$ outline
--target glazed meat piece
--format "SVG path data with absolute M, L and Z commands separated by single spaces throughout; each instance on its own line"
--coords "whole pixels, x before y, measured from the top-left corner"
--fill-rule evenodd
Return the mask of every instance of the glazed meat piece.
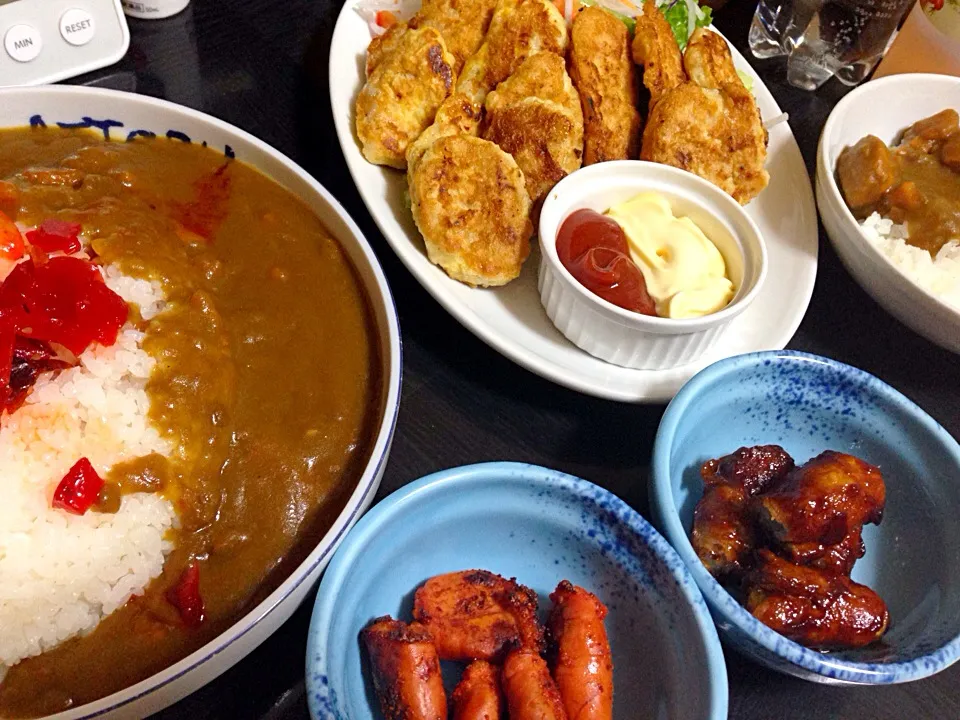
M 764 624 L 798 643 L 815 648 L 839 648 L 862 647 L 879 639 L 887 629 L 889 617 L 885 603 L 874 591 L 844 576 L 813 568 L 793 564 L 768 550 L 758 552 L 759 564 L 747 578 L 747 609 Z
M 885 501 L 885 485 L 879 469 L 851 455 L 827 450 L 788 474 L 776 487 L 753 501 L 760 523 L 773 538 L 782 543 L 819 543 L 825 545 L 834 545 L 842 541 L 850 532 L 866 523 L 879 523 L 882 517 Z
M 625 24 L 600 7 L 590 6 L 579 10 L 572 23 L 569 60 L 570 74 L 580 96 L 584 126 L 584 165 L 613 160 L 636 158 L 639 150 L 639 136 L 642 123 L 637 107 L 638 90 L 636 69 L 631 57 L 629 32 Z
M 723 484 L 742 486 L 749 496 L 756 496 L 771 488 L 778 481 L 794 468 L 794 459 L 779 445 L 759 445 L 761 446 L 742 447 L 730 454 L 715 460 L 707 461 L 700 471 L 706 485 L 711 486 Z
M 550 597 L 554 604 L 549 620 L 548 627 L 554 649 L 553 674 L 569 720 L 613 720 L 613 666 L 610 647 L 604 625 L 607 609 L 599 599 L 588 591 L 563 580 Z
M 497 661 L 513 648 L 524 647 L 539 653 L 543 646 L 543 630 L 536 617 L 538 603 L 536 595 L 532 590 L 500 576 L 483 570 L 467 570 L 433 577 L 416 591 L 413 614 L 416 620 L 422 623 L 433 633 L 440 659 L 467 661 L 477 659 Z
M 766 489 L 794 467 L 793 459 L 778 445 L 739 448 L 735 453 L 705 463 L 700 471 L 705 485 L 704 493 L 695 510 L 692 543 L 695 550 L 707 569 L 716 577 L 742 571 L 748 562 L 756 540 L 749 512 L 750 498 Z
M 385 616 L 375 620 L 360 633 L 369 654 L 374 685 L 383 714 L 387 720 L 447 720 L 447 705 L 440 670 L 439 659 L 429 631 L 418 623 L 407 624 Z
M 567 720 L 567 716 L 557 687 L 544 660 L 539 653 L 532 650 L 521 649 L 513 651 L 506 659 L 502 669 L 502 683 L 510 720 Z
M 883 141 L 872 135 L 867 135 L 854 145 L 843 150 L 837 160 L 837 173 L 841 191 L 847 204 L 858 217 L 867 217 L 886 192 L 897 184 L 900 174 L 898 160 Z
M 503 700 L 499 682 L 499 672 L 496 667 L 482 660 L 476 660 L 467 667 L 452 694 L 453 720 L 499 720 L 502 715 Z
M 849 576 L 857 560 L 865 555 L 865 547 L 860 526 L 850 530 L 840 542 L 833 545 L 824 545 L 817 543 L 787 543 L 782 545 L 782 549 L 789 559 L 795 563 L 833 572 L 842 575 Z

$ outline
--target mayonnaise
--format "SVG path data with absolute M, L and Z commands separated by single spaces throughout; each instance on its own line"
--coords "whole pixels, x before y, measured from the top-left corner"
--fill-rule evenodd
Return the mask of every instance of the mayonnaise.
M 728 278 L 724 258 L 714 244 L 693 221 L 686 217 L 674 218 L 669 201 L 658 192 L 644 192 L 612 208 L 606 213 L 624 228 L 631 256 L 643 274 L 650 296 L 654 299 L 659 316 L 673 319 L 698 317 L 713 313 L 725 307 L 735 295 L 734 283 Z

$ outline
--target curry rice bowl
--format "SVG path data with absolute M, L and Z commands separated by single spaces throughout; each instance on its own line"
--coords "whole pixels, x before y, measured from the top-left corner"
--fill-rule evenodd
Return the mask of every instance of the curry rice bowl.
M 22 406 L 0 422 L 0 479 L 4 492 L 0 506 L 0 682 L 10 667 L 25 658 L 39 654 L 68 639 L 92 631 L 101 619 L 141 592 L 161 572 L 166 554 L 173 548 L 166 533 L 178 524 L 172 503 L 157 493 L 126 494 L 117 513 L 90 512 L 77 516 L 52 507 L 51 499 L 58 482 L 79 458 L 86 457 L 103 473 L 116 463 L 152 453 L 170 455 L 171 446 L 148 421 L 149 400 L 145 387 L 155 360 L 140 347 L 144 334 L 129 323 L 123 325 L 115 345 L 106 348 L 95 343 L 79 356 L 79 366 L 41 375 Z M 107 285 L 127 302 L 136 305 L 145 321 L 164 310 L 164 300 L 159 284 L 125 277 L 111 267 L 103 271 Z

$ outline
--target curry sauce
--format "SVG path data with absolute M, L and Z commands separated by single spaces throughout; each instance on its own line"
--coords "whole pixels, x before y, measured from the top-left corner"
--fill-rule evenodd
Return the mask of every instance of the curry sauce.
M 0 717 L 33 716 L 56 712 L 97 699 L 150 676 L 208 642 L 273 590 L 309 552 L 343 508 L 369 458 L 382 403 L 379 350 L 368 301 L 346 254 L 302 201 L 254 169 L 202 147 L 174 140 L 141 138 L 129 143 L 105 142 L 89 132 L 37 129 L 0 131 L 0 177 L 20 189 L 16 220 L 33 225 L 53 215 L 81 224 L 100 263 L 115 265 L 126 275 L 160 282 L 168 303 L 167 310 L 143 326 L 146 333 L 143 348 L 158 360 L 147 386 L 151 421 L 173 447 L 171 456 L 151 455 L 113 467 L 106 480 L 122 492 L 161 492 L 175 504 L 181 524 L 161 575 L 143 593 L 103 620 L 92 633 L 13 666 L 0 686 Z M 165 596 L 190 562 L 198 562 L 206 618 L 198 628 L 186 627 Z

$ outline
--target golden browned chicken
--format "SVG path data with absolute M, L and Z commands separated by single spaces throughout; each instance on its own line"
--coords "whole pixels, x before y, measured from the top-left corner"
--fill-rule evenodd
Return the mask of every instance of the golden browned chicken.
M 383 34 L 373 38 L 367 48 L 365 70 L 367 80 L 379 64 L 399 46 L 400 41 L 408 29 L 407 23 L 397 23 L 391 27 Z
M 440 659 L 500 661 L 512 648 L 523 647 L 538 653 L 543 649 L 543 630 L 537 619 L 537 597 L 533 591 L 511 580 L 483 570 L 466 570 L 432 577 L 415 592 L 414 617 L 432 632 Z
M 547 0 L 498 0 L 487 34 L 482 45 L 466 62 L 460 75 L 456 89 L 479 103 L 483 103 L 487 94 L 515 71 L 526 58 L 538 52 L 552 52 L 564 57 L 569 43 L 566 21 L 554 5 Z
M 736 71 L 727 42 L 717 33 L 701 28 L 694 32 L 683 54 L 683 66 L 689 80 L 703 88 L 721 90 L 727 85 L 732 84 L 742 85 L 742 81 Z
M 635 63 L 643 68 L 643 83 L 650 95 L 649 106 L 651 110 L 665 93 L 687 81 L 687 77 L 683 68 L 681 52 L 672 30 L 661 12 L 657 9 L 655 0 L 645 0 L 643 7 L 643 14 L 637 17 L 632 46 L 632 55 Z
M 754 500 L 757 516 L 766 531 L 780 543 L 819 543 L 825 545 L 834 545 L 841 542 L 853 530 L 857 530 L 865 523 L 879 523 L 882 517 L 885 501 L 885 484 L 879 469 L 851 455 L 827 450 L 791 472 L 773 489 Z
M 455 57 L 454 70 L 460 72 L 466 60 L 478 50 L 487 32 L 497 0 L 423 0 L 420 9 L 409 22 L 410 27 L 417 28 L 432 27 L 441 34 L 448 50 Z
M 657 72 L 649 83 L 645 66 L 643 83 L 651 89 L 651 109 L 643 135 L 640 157 L 645 160 L 671 165 L 694 173 L 718 186 L 742 204 L 746 204 L 762 191 L 770 177 L 764 168 L 768 137 L 755 99 L 737 75 L 727 44 L 716 34 L 702 28 L 696 30 L 691 37 L 683 57 L 682 80 L 677 84 L 675 58 L 664 49 L 677 42 L 662 17 L 658 21 L 647 20 L 639 37 L 641 49 L 638 53 L 638 38 L 634 39 L 634 57 L 640 62 L 653 58 Z M 654 16 L 661 13 L 654 8 Z
M 431 124 L 440 105 L 452 92 L 456 77 L 453 67 L 454 57 L 446 50 L 442 36 L 431 27 L 417 30 L 406 30 L 394 36 L 396 45 L 376 63 L 356 102 L 356 129 L 365 158 L 372 163 L 406 169 L 406 148 Z
M 638 87 L 636 69 L 631 57 L 629 34 L 626 25 L 608 12 L 595 5 L 580 10 L 572 22 L 569 60 L 570 74 L 580 96 L 584 128 L 584 165 L 611 160 L 636 158 L 639 148 L 639 135 L 642 122 L 637 106 Z
M 385 616 L 376 619 L 362 631 L 361 635 L 369 655 L 375 689 L 386 720 L 447 720 L 447 705 L 437 652 L 430 633 L 419 623 L 407 624 Z
M 428 258 L 445 270 L 451 278 L 476 286 L 493 286 L 502 285 L 516 278 L 530 250 L 529 239 L 533 232 L 530 216 L 531 204 L 522 172 L 513 157 L 490 141 L 462 134 L 443 136 L 427 148 L 407 174 L 413 218 L 424 239 Z
M 406 154 L 408 173 L 412 173 L 417 163 L 431 146 L 440 139 L 454 135 L 478 136 L 483 110 L 482 105 L 473 101 L 462 93 L 453 93 L 438 109 L 433 123 L 414 141 L 408 146 Z
M 749 509 L 749 499 L 770 487 L 794 467 L 793 459 L 778 445 L 743 447 L 719 459 L 707 461 L 701 468 L 701 475 L 704 482 L 704 495 L 696 506 L 691 542 L 698 556 L 711 574 L 721 576 L 739 573 L 748 566 L 756 541 L 756 535 Z
M 842 575 L 791 563 L 768 550 L 758 552 L 759 564 L 747 577 L 747 609 L 762 622 L 776 631 L 801 644 L 818 648 L 862 647 L 880 639 L 888 627 L 889 617 L 885 603 L 873 590 Z
M 503 699 L 500 687 L 499 669 L 485 661 L 479 660 L 473 662 L 467 667 L 452 694 L 452 720 L 500 720 L 503 714 Z
M 583 153 L 583 121 L 579 97 L 566 70 L 563 58 L 551 52 L 542 52 L 529 56 L 511 76 L 486 97 L 487 117 L 483 137 L 495 143 L 514 158 L 523 173 L 526 189 L 535 207 L 554 185 L 566 175 L 580 167 Z

